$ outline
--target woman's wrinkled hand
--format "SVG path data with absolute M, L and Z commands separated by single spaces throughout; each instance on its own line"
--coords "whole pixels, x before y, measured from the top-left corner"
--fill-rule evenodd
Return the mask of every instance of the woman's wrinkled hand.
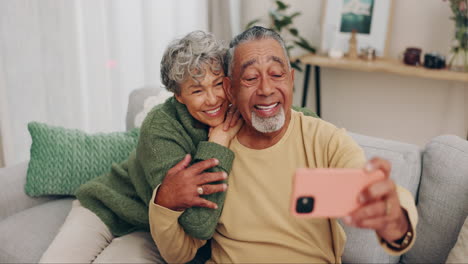
M 235 106 L 231 106 L 228 111 L 226 115 L 225 121 L 221 124 L 215 127 L 211 127 L 209 133 L 209 141 L 212 142 L 217 143 L 223 146 L 228 147 L 231 141 L 236 135 L 242 126 L 244 122 L 239 113 L 239 112 Z
M 228 131 L 229 128 L 235 127 L 237 123 L 241 118 L 240 113 L 238 110 L 236 106 L 231 104 L 226 114 L 225 122 L 223 124 L 223 129 L 224 131 Z
M 214 209 L 218 208 L 217 204 L 201 197 L 201 195 L 206 195 L 214 193 L 226 191 L 227 187 L 226 183 L 216 184 L 209 184 L 211 183 L 221 181 L 227 178 L 226 172 L 203 172 L 208 169 L 217 166 L 220 162 L 216 159 L 210 159 L 199 162 L 189 166 L 191 157 L 188 153 L 181 161 L 168 171 L 157 192 L 154 202 L 159 205 L 175 211 L 181 211 L 193 207 L 205 207 Z

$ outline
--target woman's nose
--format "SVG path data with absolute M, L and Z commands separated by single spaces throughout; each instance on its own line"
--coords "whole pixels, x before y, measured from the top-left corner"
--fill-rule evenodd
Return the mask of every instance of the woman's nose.
M 211 91 L 207 93 L 206 104 L 209 105 L 214 105 L 218 102 L 216 94 L 212 91 Z

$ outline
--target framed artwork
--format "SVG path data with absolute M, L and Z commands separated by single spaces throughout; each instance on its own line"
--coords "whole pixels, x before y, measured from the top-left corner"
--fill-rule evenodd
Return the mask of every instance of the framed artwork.
M 386 49 L 387 37 L 389 29 L 388 25 L 391 17 L 392 0 L 324 0 L 324 10 L 322 13 L 322 33 L 321 48 L 322 52 L 326 53 L 331 49 L 337 49 L 346 53 L 348 50 L 348 45 L 351 33 L 355 29 L 357 37 L 358 51 L 364 48 L 370 47 L 375 49 L 377 57 L 386 55 Z

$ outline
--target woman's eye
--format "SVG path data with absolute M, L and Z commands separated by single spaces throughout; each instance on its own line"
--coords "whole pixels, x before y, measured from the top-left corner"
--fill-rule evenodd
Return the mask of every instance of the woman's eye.
M 253 81 L 257 79 L 256 77 L 251 77 L 253 78 L 246 78 L 247 81 Z
M 220 82 L 215 85 L 218 86 L 219 86 L 223 84 L 223 82 Z
M 192 95 L 193 94 L 201 93 L 201 90 L 196 90 L 192 91 Z

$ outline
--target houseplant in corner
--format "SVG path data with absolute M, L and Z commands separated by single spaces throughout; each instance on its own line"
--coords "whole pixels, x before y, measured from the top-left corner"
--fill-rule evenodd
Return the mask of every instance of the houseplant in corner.
M 450 52 L 448 66 L 451 70 L 464 72 L 468 72 L 468 0 L 449 0 L 450 5 L 453 15 L 451 18 L 455 23 L 455 34 Z
M 316 48 L 310 45 L 308 41 L 299 35 L 299 31 L 293 24 L 293 19 L 301 14 L 300 12 L 295 12 L 290 15 L 287 14 L 287 9 L 291 6 L 279 1 L 275 1 L 277 7 L 268 11 L 268 15 L 270 20 L 269 27 L 274 30 L 278 33 L 284 38 L 288 55 L 290 58 L 290 51 L 296 47 L 299 47 L 311 53 L 316 53 Z M 261 19 L 256 19 L 246 24 L 246 29 L 247 29 L 255 25 L 261 21 Z M 292 61 L 291 66 L 297 70 L 302 71 L 301 67 L 299 65 L 299 61 Z

